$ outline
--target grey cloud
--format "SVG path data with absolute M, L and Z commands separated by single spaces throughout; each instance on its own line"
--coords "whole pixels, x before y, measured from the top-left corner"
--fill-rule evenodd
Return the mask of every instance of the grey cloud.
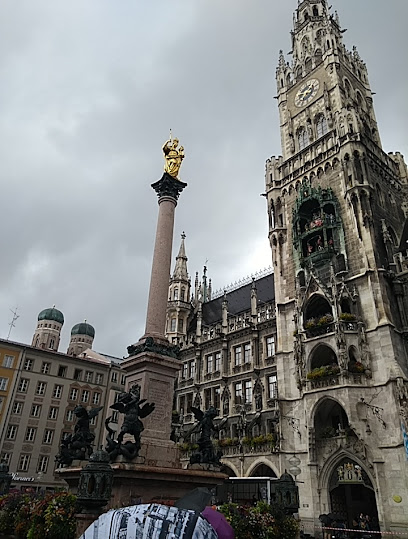
M 2 198 L 2 217 L 0 281 L 0 335 L 6 336 L 11 315 L 9 308 L 18 304 L 21 315 L 11 337 L 22 342 L 30 342 L 39 310 L 56 303 L 66 317 L 61 350 L 65 350 L 72 325 L 85 318 L 96 327 L 95 349 L 120 356 L 143 333 L 158 202 L 150 186 L 162 173 L 161 147 L 171 127 L 187 150 L 181 174 L 188 185 L 177 207 L 174 249 L 178 248 L 180 231 L 185 230 L 191 276 L 207 261 L 215 289 L 270 263 L 265 204 L 263 197 L 265 158 L 281 152 L 274 77 L 279 48 L 289 52 L 293 12 L 297 2 L 232 0 L 122 1 L 94 0 L 53 3 L 45 0 L 18 2 L 5 0 L 0 23 L 0 151 Z M 405 0 L 394 0 L 385 5 L 381 0 L 361 0 L 337 0 L 334 7 L 339 11 L 348 47 L 355 43 L 368 66 L 384 148 L 408 153 L 405 120 L 407 79 L 403 65 L 407 39 L 404 25 L 408 9 Z

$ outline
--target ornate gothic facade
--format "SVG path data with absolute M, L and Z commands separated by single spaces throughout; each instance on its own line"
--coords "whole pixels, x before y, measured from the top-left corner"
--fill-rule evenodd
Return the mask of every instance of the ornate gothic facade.
M 407 227 L 407 168 L 400 153 L 386 154 L 382 149 L 366 67 L 357 50 L 348 51 L 341 40 L 343 32 L 337 13 L 332 14 L 326 0 L 305 0 L 299 3 L 294 16 L 291 63 L 286 61 L 281 51 L 276 74 L 282 150 L 282 155 L 266 160 L 266 195 L 274 276 L 267 276 L 216 299 L 208 298 L 206 283 L 196 288 L 192 307 L 173 297 L 169 309 L 183 313 L 183 326 L 176 321 L 168 329 L 182 345 L 183 368 L 177 392 L 176 409 L 184 414 L 184 424 L 191 422 L 190 405 L 206 406 L 210 403 L 220 408 L 220 435 L 225 465 L 237 476 L 282 474 L 294 452 L 300 460 L 300 518 L 312 527 L 321 513 L 340 513 L 350 522 L 360 512 L 366 513 L 384 529 L 408 529 L 407 451 L 404 446 L 404 433 L 408 423 L 408 378 Z M 188 278 L 183 277 L 185 290 L 189 290 Z M 170 328 L 183 330 L 175 335 Z

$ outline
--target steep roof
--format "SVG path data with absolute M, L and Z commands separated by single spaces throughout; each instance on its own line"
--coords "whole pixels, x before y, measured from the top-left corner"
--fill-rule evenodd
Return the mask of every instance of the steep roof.
M 251 291 L 252 283 L 250 282 L 241 287 L 232 291 L 227 293 L 228 307 L 228 313 L 234 315 L 247 310 L 251 309 Z M 273 301 L 275 297 L 274 290 L 274 274 L 269 274 L 255 281 L 258 301 L 261 304 Z M 210 325 L 222 320 L 222 309 L 223 295 L 211 301 L 203 303 L 202 309 L 203 311 L 203 324 Z

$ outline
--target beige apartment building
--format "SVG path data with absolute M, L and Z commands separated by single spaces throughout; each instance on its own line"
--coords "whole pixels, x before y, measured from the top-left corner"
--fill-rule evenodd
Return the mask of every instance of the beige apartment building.
M 117 428 L 118 415 L 108 408 L 116 400 L 116 395 L 124 390 L 125 376 L 120 367 L 121 359 L 97 353 L 91 349 L 95 332 L 93 327 L 85 321 L 72 327 L 70 343 L 66 354 L 58 351 L 60 336 L 64 320 L 62 313 L 56 308 L 41 311 L 31 345 L 0 340 L 0 389 L 1 406 L 0 411 L 0 445 L 1 459 L 7 463 L 13 476 L 12 488 L 51 489 L 65 487 L 65 483 L 53 473 L 56 467 L 55 458 L 59 451 L 61 440 L 73 430 L 76 420 L 74 409 L 76 405 L 82 405 L 89 409 L 103 406 L 99 414 L 90 421 L 95 435 L 95 448 L 104 443 L 105 433 L 104 419 L 112 415 L 112 429 Z

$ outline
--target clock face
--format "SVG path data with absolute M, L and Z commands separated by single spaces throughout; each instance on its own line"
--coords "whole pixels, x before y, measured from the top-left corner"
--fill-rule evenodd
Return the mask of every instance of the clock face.
M 316 79 L 311 79 L 304 84 L 298 91 L 295 97 L 295 104 L 297 107 L 301 107 L 305 105 L 313 99 L 316 95 L 319 89 L 319 81 Z

